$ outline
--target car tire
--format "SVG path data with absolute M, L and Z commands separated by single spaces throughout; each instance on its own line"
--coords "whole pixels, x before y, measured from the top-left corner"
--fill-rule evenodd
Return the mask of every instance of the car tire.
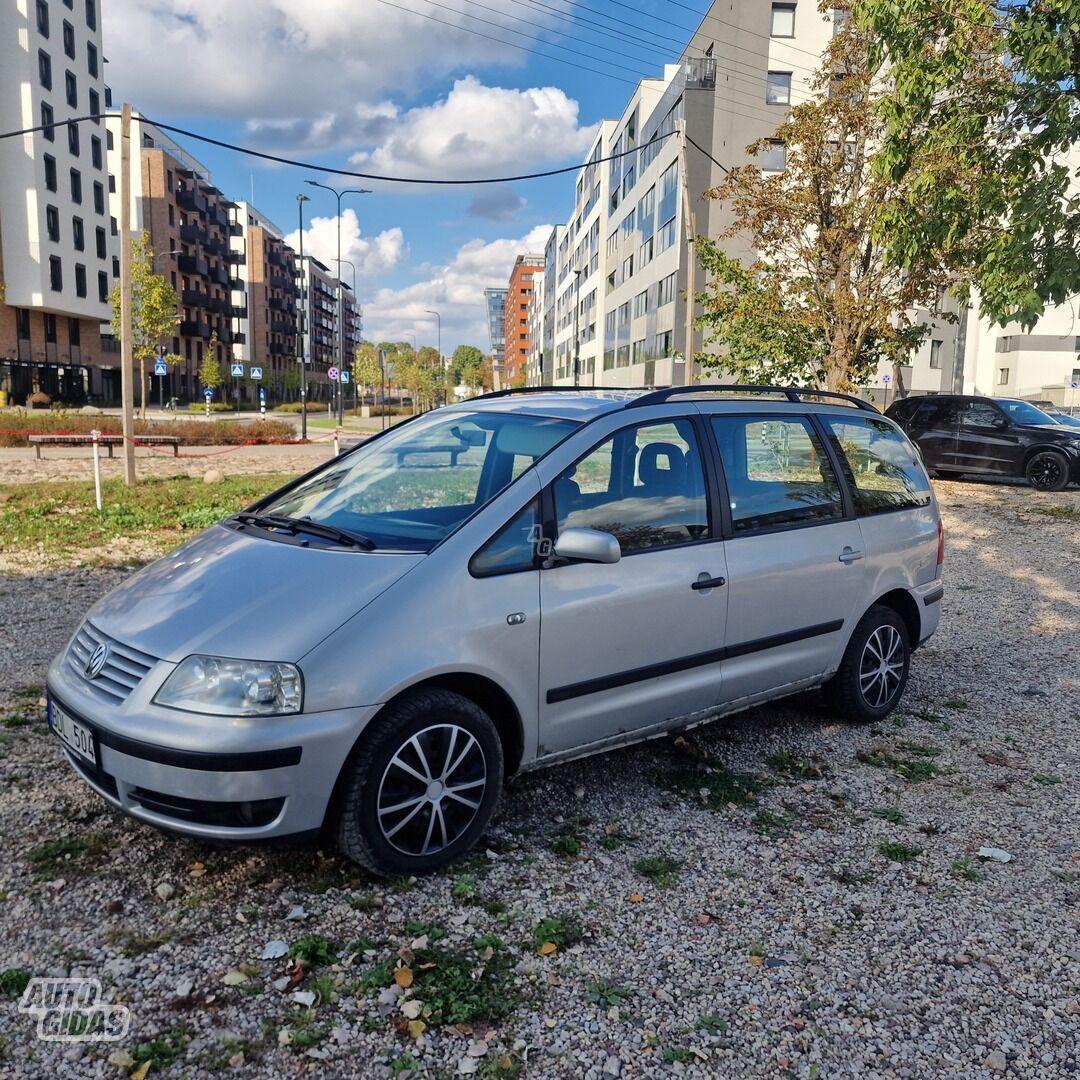
M 345 856 L 381 877 L 429 872 L 449 864 L 467 853 L 484 831 L 496 807 L 503 783 L 504 757 L 500 737 L 491 719 L 476 703 L 461 695 L 441 688 L 409 692 L 385 708 L 365 731 L 343 768 L 334 829 L 338 847 Z
M 1027 464 L 1025 470 L 1025 476 L 1032 487 L 1042 491 L 1059 492 L 1067 486 L 1069 477 L 1068 463 L 1064 455 L 1057 451 L 1046 450 L 1035 453 Z
M 826 699 L 835 711 L 853 723 L 870 723 L 879 721 L 891 713 L 901 699 L 909 676 L 911 650 L 909 632 L 904 621 L 896 611 L 883 605 L 874 605 L 863 616 L 855 627 L 837 672 L 824 688 Z

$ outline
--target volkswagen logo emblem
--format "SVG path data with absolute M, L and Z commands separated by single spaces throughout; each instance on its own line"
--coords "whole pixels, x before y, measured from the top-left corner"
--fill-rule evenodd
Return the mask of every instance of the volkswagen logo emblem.
M 86 663 L 84 669 L 85 676 L 89 679 L 94 679 L 99 675 L 105 664 L 109 656 L 109 647 L 107 643 L 103 643 L 98 645 Z

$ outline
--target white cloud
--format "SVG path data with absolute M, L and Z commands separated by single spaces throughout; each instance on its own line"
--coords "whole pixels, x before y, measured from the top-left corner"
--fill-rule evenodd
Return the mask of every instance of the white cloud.
M 350 161 L 364 170 L 387 175 L 430 175 L 453 180 L 504 169 L 519 173 L 540 162 L 583 155 L 595 135 L 595 126 L 582 127 L 578 122 L 579 104 L 555 86 L 521 90 L 486 86 L 471 74 L 455 82 L 447 97 L 432 104 L 407 110 L 389 129 L 387 136 L 375 150 L 355 152 Z
M 441 314 L 443 350 L 448 353 L 460 343 L 474 344 L 487 352 L 490 346 L 483 292 L 485 287 L 506 286 L 518 254 L 541 254 L 553 226 L 541 224 L 520 238 L 498 239 L 488 242 L 477 239 L 464 244 L 447 264 L 427 267 L 424 279 L 399 289 L 382 288 L 372 297 L 364 296 L 364 335 L 371 340 L 404 340 L 406 334 L 417 334 L 418 344 L 435 343 L 435 322 L 427 310 L 437 310 Z
M 386 273 L 396 268 L 407 258 L 408 250 L 402 229 L 398 227 L 385 230 L 372 237 L 363 237 L 357 213 L 353 208 L 346 208 L 341 214 L 341 255 L 343 262 L 350 261 L 355 265 L 358 279 Z M 313 216 L 305 229 L 303 247 L 305 255 L 311 255 L 334 270 L 337 256 L 337 215 L 328 217 Z M 294 230 L 284 239 L 295 250 L 299 250 L 299 230 Z M 343 279 L 351 284 L 351 273 L 348 266 L 343 265 Z
M 507 185 L 487 185 L 477 190 L 466 210 L 469 215 L 493 221 L 510 221 L 526 206 L 526 200 Z

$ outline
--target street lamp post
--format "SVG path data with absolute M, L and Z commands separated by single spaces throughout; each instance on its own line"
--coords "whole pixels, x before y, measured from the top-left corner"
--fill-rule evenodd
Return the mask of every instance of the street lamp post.
M 307 386 L 306 351 L 304 338 L 305 330 L 305 320 L 307 301 L 304 272 L 303 239 L 304 234 L 303 223 L 303 203 L 310 201 L 309 197 L 303 194 L 297 194 L 296 199 L 298 204 L 299 218 L 299 241 L 300 287 L 301 295 L 299 333 L 300 343 L 301 385 L 300 389 L 301 403 L 301 433 L 302 439 L 307 440 L 307 412 L 306 408 Z
M 311 186 L 319 187 L 332 193 L 337 201 L 337 260 L 339 277 L 338 282 L 338 301 L 337 322 L 339 371 L 344 368 L 343 300 L 340 277 L 341 271 L 341 202 L 343 197 L 348 194 L 354 194 L 359 195 L 372 193 L 370 189 L 337 189 L 310 179 L 305 182 Z M 338 383 L 339 408 L 341 404 L 340 377 Z
M 341 264 L 350 266 L 351 270 L 351 294 L 353 303 L 357 304 L 356 295 L 356 268 L 354 263 L 350 260 L 346 259 L 339 260 L 339 284 L 341 279 Z M 339 423 L 343 423 L 343 419 L 344 391 L 341 392 L 342 408 L 339 414 Z M 354 379 L 352 383 L 354 396 L 354 410 L 357 403 L 356 393 L 357 394 L 356 383 Z M 350 358 L 350 371 L 352 362 L 355 358 L 354 356 Z M 344 324 L 343 322 L 342 332 L 344 338 Z M 342 371 L 347 369 L 343 366 Z
M 151 259 L 152 267 L 156 264 L 157 259 L 164 257 L 175 256 L 182 253 L 180 249 L 172 249 L 172 250 L 160 252 L 153 254 Z M 159 376 L 159 406 L 163 411 L 164 395 L 164 382 L 165 376 Z M 159 344 L 159 359 L 164 361 L 165 351 L 165 346 Z M 146 394 L 147 387 L 140 387 L 140 404 L 142 404 L 142 395 Z M 171 393 L 171 376 L 170 378 L 170 395 Z
M 574 293 L 575 301 L 574 324 L 573 374 L 573 384 L 575 388 L 579 385 L 580 364 L 579 355 L 580 336 L 579 329 L 579 313 L 580 307 L 579 294 L 580 276 L 583 270 L 579 268 L 574 271 L 575 276 Z

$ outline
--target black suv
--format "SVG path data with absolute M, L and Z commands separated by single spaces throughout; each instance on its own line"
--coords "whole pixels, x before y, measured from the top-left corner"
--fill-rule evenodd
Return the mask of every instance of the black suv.
M 938 395 L 897 400 L 885 411 L 920 449 L 926 465 L 940 475 L 968 473 L 1026 478 L 1037 489 L 1060 492 L 1071 481 L 1080 482 L 1080 429 L 1063 426 L 1031 403 L 1017 399 L 956 395 Z

